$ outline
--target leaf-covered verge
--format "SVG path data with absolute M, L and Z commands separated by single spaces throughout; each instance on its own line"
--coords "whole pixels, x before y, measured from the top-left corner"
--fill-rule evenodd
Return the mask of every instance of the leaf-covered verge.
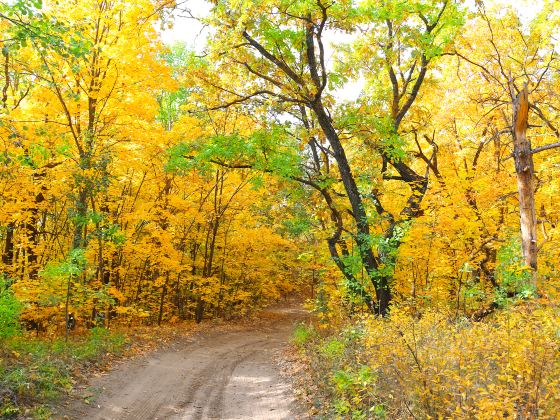
M 191 322 L 182 322 L 158 326 L 156 335 L 154 326 L 116 326 L 111 329 L 96 327 L 89 330 L 80 329 L 72 334 L 68 342 L 54 333 L 37 337 L 32 333 L 24 333 L 20 331 L 15 335 L 0 342 L 0 418 L 51 418 L 58 410 L 59 405 L 69 397 L 83 398 L 81 391 L 92 374 L 109 369 L 119 359 L 137 356 L 190 335 L 203 328 Z M 233 328 L 233 326 L 217 319 L 204 327 L 213 328 Z M 86 395 L 85 402 L 89 403 Z
M 429 310 L 420 314 L 405 306 L 394 308 L 390 317 L 386 319 L 363 316 L 335 327 L 325 328 L 318 324 L 299 325 L 293 336 L 293 343 L 298 351 L 300 363 L 306 366 L 305 373 L 300 375 L 300 388 L 315 419 L 396 419 L 463 418 L 491 419 L 502 418 L 528 418 L 555 419 L 560 415 L 560 308 L 548 302 L 533 301 L 529 304 L 522 303 L 496 313 L 480 322 L 474 322 L 466 318 L 457 319 L 447 311 Z
M 52 413 L 49 405 L 71 390 L 76 382 L 84 378 L 85 374 L 104 365 L 113 357 L 121 354 L 127 347 L 127 340 L 124 334 L 100 328 L 94 328 L 85 335 L 74 340 L 66 342 L 62 339 L 38 339 L 27 337 L 16 337 L 3 342 L 0 348 L 0 418 L 16 418 L 23 416 L 37 418 L 51 418 Z

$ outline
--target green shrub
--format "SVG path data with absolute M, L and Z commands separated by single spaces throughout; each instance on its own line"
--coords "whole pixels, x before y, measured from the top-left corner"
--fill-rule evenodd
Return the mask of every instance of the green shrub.
M 303 323 L 301 323 L 296 326 L 292 335 L 292 341 L 295 345 L 299 347 L 303 347 L 307 343 L 310 341 L 314 334 L 313 328 Z
M 79 346 L 70 349 L 74 358 L 78 360 L 90 360 L 95 358 L 104 353 L 119 353 L 125 343 L 125 337 L 121 334 L 112 333 L 111 331 L 101 327 L 94 327 L 90 332 L 87 340 Z
M 342 356 L 344 352 L 345 348 L 344 343 L 340 341 L 336 338 L 333 338 L 326 341 L 322 346 L 320 350 L 322 354 L 329 358 L 336 358 Z
M 15 418 L 22 413 L 22 406 L 27 407 L 36 405 L 32 414 L 36 418 L 51 418 L 49 408 L 40 404 L 52 402 L 62 393 L 72 388 L 72 372 L 83 366 L 100 361 L 106 353 L 119 353 L 125 345 L 125 338 L 122 334 L 114 333 L 109 330 L 101 328 L 93 328 L 87 337 L 79 340 L 66 342 L 62 339 L 50 342 L 37 339 L 17 337 L 5 342 L 3 357 L 0 357 L 0 418 Z
M 10 281 L 2 277 L 0 279 L 0 340 L 6 339 L 17 335 L 20 331 L 19 315 L 23 305 L 17 300 L 10 288 Z
M 528 299 L 536 296 L 536 288 L 532 280 L 533 273 L 531 269 L 525 265 L 522 255 L 520 242 L 517 240 L 511 240 L 498 250 L 497 257 L 496 275 L 500 285 L 496 291 L 496 301 L 500 306 L 504 306 L 510 301 L 512 297 L 516 299 Z

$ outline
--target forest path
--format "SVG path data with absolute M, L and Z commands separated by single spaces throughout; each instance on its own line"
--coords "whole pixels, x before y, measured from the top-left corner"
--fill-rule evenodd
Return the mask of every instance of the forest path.
M 257 325 L 233 331 L 211 331 L 195 334 L 172 345 L 139 358 L 126 361 L 106 375 L 91 380 L 90 388 L 97 397 L 88 405 L 79 400 L 72 404 L 64 418 L 81 419 L 129 419 L 140 420 L 173 419 L 260 419 L 274 420 L 302 418 L 288 381 L 280 376 L 278 361 L 282 350 L 286 345 L 295 324 L 306 317 L 305 311 L 298 306 L 272 308 L 264 312 Z

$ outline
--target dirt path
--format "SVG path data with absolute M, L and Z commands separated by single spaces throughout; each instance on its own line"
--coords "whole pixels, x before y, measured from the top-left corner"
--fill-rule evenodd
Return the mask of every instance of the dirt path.
M 90 389 L 96 397 L 88 405 L 80 401 L 72 404 L 65 418 L 86 419 L 132 419 L 136 420 L 173 419 L 302 419 L 288 381 L 280 377 L 277 363 L 280 351 L 286 344 L 294 324 L 306 315 L 300 308 L 283 308 L 265 313 L 259 327 L 244 328 L 238 331 L 200 333 L 143 357 L 125 362 L 107 375 L 92 380 Z

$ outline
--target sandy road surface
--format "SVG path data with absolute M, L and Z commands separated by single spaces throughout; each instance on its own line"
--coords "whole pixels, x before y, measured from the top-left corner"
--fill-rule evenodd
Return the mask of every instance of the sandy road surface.
M 279 353 L 286 344 L 295 323 L 306 315 L 299 307 L 271 310 L 259 326 L 236 331 L 199 333 L 168 348 L 151 353 L 144 357 L 125 362 L 107 375 L 91 380 L 91 389 L 99 394 L 89 405 L 79 402 L 73 403 L 66 414 L 67 418 L 84 419 L 132 419 L 136 420 L 173 419 L 263 419 L 272 420 L 301 418 L 289 383 L 280 377 L 277 362 Z

